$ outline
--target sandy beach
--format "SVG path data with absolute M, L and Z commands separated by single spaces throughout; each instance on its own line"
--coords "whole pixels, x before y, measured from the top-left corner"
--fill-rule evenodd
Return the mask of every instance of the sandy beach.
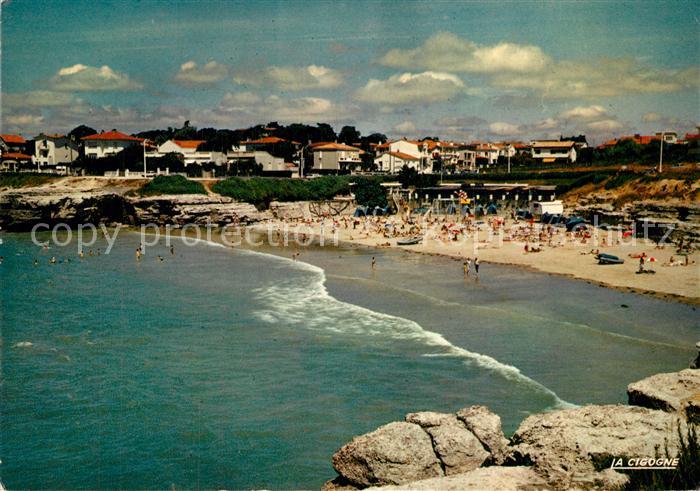
M 460 223 L 458 218 L 437 217 L 417 230 L 397 217 L 339 218 L 320 220 L 280 219 L 252 226 L 257 232 L 269 235 L 273 241 L 283 237 L 285 230 L 292 245 L 294 237 L 319 239 L 323 233 L 325 244 L 352 245 L 385 248 L 398 248 L 415 253 L 448 256 L 460 261 L 455 267 L 461 275 L 463 270 L 462 261 L 478 258 L 480 262 L 519 266 L 546 273 L 566 276 L 617 289 L 639 293 L 700 306 L 700 253 L 693 251 L 682 255 L 677 252 L 677 245 L 670 243 L 660 246 L 650 240 L 626 236 L 620 231 L 607 231 L 589 227 L 589 232 L 580 234 L 568 233 L 562 228 L 514 220 L 501 217 Z M 612 254 L 624 259 L 624 264 L 598 265 L 595 252 Z M 407 246 L 397 245 L 397 240 L 415 234 L 424 236 L 421 243 Z M 643 269 L 654 273 L 639 274 L 640 258 L 643 254 Z M 469 274 L 475 274 L 473 264 Z

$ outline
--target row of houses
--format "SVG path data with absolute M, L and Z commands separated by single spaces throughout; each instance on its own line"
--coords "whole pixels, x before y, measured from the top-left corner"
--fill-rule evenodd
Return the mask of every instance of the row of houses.
M 215 151 L 206 148 L 206 141 L 172 139 L 158 145 L 147 140 L 113 130 L 83 137 L 78 143 L 64 135 L 40 133 L 31 143 L 18 135 L 0 134 L 0 170 L 35 170 L 43 172 L 69 173 L 72 162 L 81 155 L 88 159 L 98 159 L 115 155 L 127 148 L 138 145 L 143 147 L 146 159 L 178 154 L 184 165 L 209 164 L 220 166 L 235 164 L 244 161 L 253 162 L 262 168 L 263 173 L 278 175 L 296 175 L 300 173 L 300 166 L 318 173 L 352 172 L 367 168 L 367 162 L 372 163 L 376 172 L 395 174 L 406 166 L 420 173 L 432 173 L 440 163 L 440 168 L 456 172 L 473 172 L 491 167 L 517 156 L 528 156 L 535 162 L 545 164 L 571 164 L 576 162 L 580 149 L 588 147 L 584 136 L 552 140 L 536 140 L 528 142 L 481 142 L 461 143 L 428 139 L 418 140 L 400 139 L 372 145 L 365 151 L 359 145 L 349 145 L 333 141 L 304 144 L 274 136 L 267 136 Z M 597 148 L 604 148 L 627 139 L 643 145 L 662 138 L 665 143 L 675 144 L 688 142 L 698 138 L 698 134 L 687 134 L 685 139 L 679 139 L 676 133 L 665 132 L 650 136 L 635 135 L 608 141 Z M 283 158 L 275 149 L 281 146 L 290 149 Z

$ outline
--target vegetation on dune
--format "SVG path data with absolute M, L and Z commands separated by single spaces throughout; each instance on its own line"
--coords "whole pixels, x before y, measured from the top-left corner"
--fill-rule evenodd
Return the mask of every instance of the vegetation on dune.
M 58 179 L 58 177 L 44 174 L 34 173 L 0 173 L 0 188 L 16 188 L 38 186 Z
M 205 188 L 201 183 L 189 180 L 183 176 L 176 175 L 174 176 L 162 176 L 157 176 L 151 181 L 145 184 L 139 191 L 141 195 L 159 195 L 182 194 L 206 194 Z
M 218 182 L 211 188 L 214 192 L 256 205 L 267 206 L 274 200 L 287 201 L 321 200 L 330 199 L 339 194 L 349 194 L 349 184 L 352 179 L 348 176 L 327 176 L 305 180 L 285 178 L 276 179 L 268 178 L 254 178 L 246 179 L 235 177 Z

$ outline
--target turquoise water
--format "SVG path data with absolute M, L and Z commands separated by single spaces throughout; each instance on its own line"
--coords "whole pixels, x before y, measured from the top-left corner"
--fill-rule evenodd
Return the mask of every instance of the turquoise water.
M 697 313 L 693 307 L 609 290 L 581 282 L 484 264 L 479 281 L 464 280 L 459 262 L 390 251 L 311 249 L 302 253 L 300 262 L 267 254 L 292 255 L 285 250 L 235 251 L 204 244 L 189 248 L 177 243 L 174 257 L 162 245 L 151 249 L 139 264 L 133 258 L 139 237 L 122 233 L 112 254 L 77 259 L 75 244 L 43 251 L 21 235 L 3 235 L 1 275 L 2 400 L 0 480 L 9 488 L 317 488 L 334 474 L 329 462 L 333 452 L 352 437 L 416 410 L 451 411 L 469 404 L 486 404 L 500 414 L 509 433 L 530 413 L 573 404 L 625 402 L 625 384 L 653 373 L 685 368 L 700 334 Z M 377 256 L 376 272 L 369 267 L 370 255 Z M 72 262 L 47 263 L 51 256 Z

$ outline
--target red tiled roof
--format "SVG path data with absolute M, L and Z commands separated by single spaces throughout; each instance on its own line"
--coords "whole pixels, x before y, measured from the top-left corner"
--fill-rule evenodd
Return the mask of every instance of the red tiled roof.
M 314 147 L 313 146 L 313 151 L 326 151 L 331 150 L 331 151 L 335 150 L 340 151 L 360 151 L 360 149 L 343 144 L 335 143 L 330 143 Z
M 412 155 L 401 152 L 387 152 L 384 154 L 387 154 L 403 160 L 407 160 L 418 161 L 421 159 Z
M 172 140 L 176 145 L 182 148 L 195 149 L 200 145 L 207 142 L 204 140 Z
M 118 131 L 110 131 L 97 134 L 86 136 L 81 139 L 84 140 L 100 140 L 123 141 L 134 141 L 143 142 L 143 139 L 132 136 L 122 133 Z
M 285 142 L 291 143 L 295 145 L 299 145 L 299 143 L 294 141 L 289 141 L 282 138 L 276 137 L 264 137 L 256 140 L 250 140 L 241 143 L 244 144 L 266 144 L 287 143 Z
M 686 133 L 685 138 L 685 140 L 695 140 L 700 139 L 700 133 L 694 134 Z
M 8 134 L 0 134 L 0 138 L 6 143 L 19 144 L 25 144 L 26 140 L 22 137 L 18 135 Z
M 2 160 L 10 160 L 8 159 L 17 160 L 30 160 L 33 158 L 30 156 L 25 154 L 14 152 L 10 152 L 2 154 Z
M 574 146 L 576 142 L 570 141 L 535 141 L 531 144 L 533 148 L 569 148 Z

